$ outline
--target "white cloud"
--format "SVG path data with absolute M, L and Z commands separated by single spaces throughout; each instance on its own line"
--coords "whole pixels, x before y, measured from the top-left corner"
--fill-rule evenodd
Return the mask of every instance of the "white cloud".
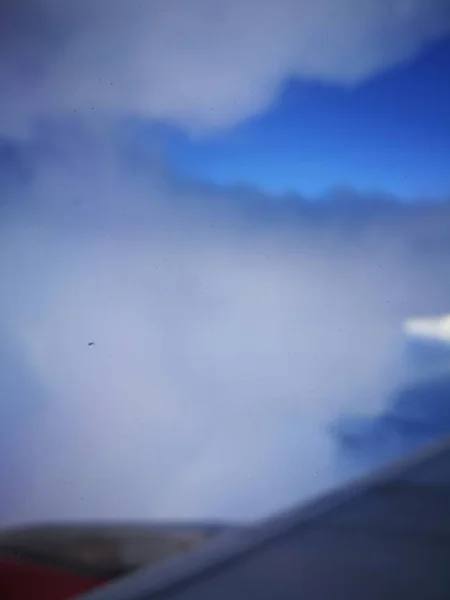
M 24 144 L 1 177 L 0 276 L 7 283 L 0 299 L 0 369 L 2 473 L 14 473 L 0 514 L 2 521 L 102 517 L 256 517 L 330 484 L 336 476 L 325 425 L 343 410 L 375 411 L 402 374 L 397 363 L 402 344 L 399 325 L 407 315 L 448 308 L 449 248 L 441 241 L 448 233 L 449 207 L 425 208 L 427 216 L 405 207 L 392 221 L 358 218 L 351 225 L 352 203 L 345 205 L 346 234 L 340 230 L 339 205 L 319 207 L 316 218 L 286 222 L 270 199 L 260 196 L 261 218 L 245 219 L 245 194 L 197 188 L 164 178 L 164 170 L 150 169 L 146 176 L 131 173 L 117 153 L 111 132 L 96 137 L 65 121 Z M 0 5 L 0 131 L 16 130 L 31 118 L 75 111 L 104 117 L 126 113 L 170 121 L 197 133 L 234 124 L 267 108 L 286 77 L 295 76 L 347 85 L 357 83 L 411 56 L 450 28 L 448 1 L 296 0 L 127 0 L 4 0 Z M 434 247 L 432 253 L 417 251 L 418 244 Z M 21 164 L 19 181 L 14 180 L 13 165 Z
M 130 112 L 175 123 L 195 132 L 230 126 L 266 109 L 274 99 L 282 83 L 290 76 L 348 85 L 360 82 L 415 55 L 429 42 L 450 31 L 450 12 L 447 0 L 185 0 L 37 0 L 3 0 L 0 9 L 0 82 L 3 108 L 0 128 L 23 125 L 23 115 L 67 110 Z
M 32 178 L 4 190 L 0 240 L 0 276 L 5 285 L 0 299 L 1 363 L 16 358 L 0 388 L 7 417 L 2 418 L 3 466 L 14 459 L 16 449 L 25 457 L 8 486 L 9 495 L 20 484 L 26 488 L 7 509 L 3 503 L 2 521 L 36 520 L 56 518 L 258 517 L 331 484 L 336 479 L 326 425 L 343 411 L 374 412 L 381 407 L 387 392 L 400 381 L 402 343 L 400 325 L 406 316 L 426 310 L 433 312 L 449 300 L 448 244 L 417 257 L 416 246 L 433 240 L 449 218 L 448 206 L 427 209 L 401 208 L 395 219 L 378 218 L 373 210 L 369 221 L 342 231 L 338 207 L 324 204 L 313 220 L 284 221 L 271 199 L 261 197 L 259 206 L 268 219 L 245 219 L 245 198 L 223 194 L 219 203 L 213 189 L 197 194 L 195 186 L 182 188 L 151 171 L 137 176 L 101 141 L 76 139 L 65 131 L 66 146 L 57 137 L 31 144 L 26 153 Z M 37 406 L 23 408 L 24 399 Z
M 405 332 L 410 336 L 415 337 L 429 339 L 447 343 L 450 343 L 450 315 L 446 315 L 439 317 L 432 317 L 412 318 L 407 320 L 404 325 Z

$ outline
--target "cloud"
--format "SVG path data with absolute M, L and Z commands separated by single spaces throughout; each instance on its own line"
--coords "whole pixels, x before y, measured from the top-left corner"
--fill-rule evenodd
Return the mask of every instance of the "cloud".
M 1 363 L 8 377 L 1 379 L 3 472 L 16 474 L 8 484 L 10 500 L 1 513 L 2 523 L 61 518 L 256 518 L 305 497 L 343 477 L 332 464 L 335 450 L 326 425 L 343 412 L 374 413 L 382 409 L 391 390 L 404 380 L 402 322 L 410 315 L 432 314 L 448 309 L 450 299 L 449 230 L 450 204 L 410 206 L 391 200 L 360 197 L 342 191 L 313 204 L 302 198 L 273 198 L 258 192 L 214 187 L 178 179 L 170 170 L 135 156 L 112 133 L 99 135 L 71 121 L 44 125 L 29 141 L 4 140 L 1 153 L 3 165 L 0 237 L 0 275 L 5 289 L 0 299 Z M 13 461 L 17 449 L 21 452 L 23 471 Z
M 0 129 L 24 126 L 24 116 L 70 111 L 119 111 L 170 122 L 197 133 L 231 126 L 267 109 L 288 77 L 293 77 L 351 86 L 416 55 L 427 44 L 450 31 L 450 10 L 447 0 L 314 0 L 185 0 L 99 0 L 93 2 L 83 0 L 3 0 L 0 4 L 0 80 L 2 103 Z
M 402 359 L 404 341 L 401 326 L 405 318 L 448 311 L 450 296 L 449 203 L 408 206 L 394 198 L 338 188 L 314 202 L 299 196 L 273 198 L 255 189 L 220 188 L 182 179 L 156 154 L 149 157 L 122 130 L 117 117 L 128 115 L 166 121 L 198 134 L 228 127 L 267 109 L 288 77 L 352 86 L 417 54 L 424 46 L 450 30 L 450 16 L 447 0 L 348 0 L 344 2 L 279 0 L 175 1 L 0 0 L 0 168 L 0 276 L 4 284 L 0 304 L 1 479 L 9 483 L 0 514 L 1 523 L 62 518 L 256 518 L 339 481 L 344 476 L 326 426 L 341 414 L 359 412 L 371 415 L 384 410 L 392 391 L 410 375 Z
M 418 319 L 408 319 L 405 324 L 405 330 L 408 335 L 415 336 L 422 338 L 450 343 L 450 314 L 438 317 L 425 317 Z

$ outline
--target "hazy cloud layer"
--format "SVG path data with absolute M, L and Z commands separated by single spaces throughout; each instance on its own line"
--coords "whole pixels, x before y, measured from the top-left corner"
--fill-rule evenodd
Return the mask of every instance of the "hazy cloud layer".
M 287 77 L 298 77 L 346 85 L 357 83 L 414 56 L 429 42 L 450 31 L 450 7 L 446 0 L 191 0 L 0 0 L 0 75 L 1 105 L 0 128 L 24 127 L 24 116 L 65 111 L 123 111 L 173 122 L 193 131 L 230 126 L 267 108 Z
M 445 311 L 450 301 L 449 204 L 410 207 L 342 191 L 314 205 L 299 198 L 274 199 L 255 192 L 210 188 L 178 179 L 153 164 L 143 167 L 119 141 L 85 132 L 78 125 L 62 123 L 44 128 L 27 143 L 3 142 L 1 153 L 0 275 L 4 287 L 0 298 L 2 430 L 2 475 L 11 477 L 0 515 L 3 522 L 60 518 L 257 517 L 306 496 L 342 477 L 333 464 L 334 447 L 326 426 L 342 412 L 373 413 L 382 410 L 389 392 L 405 380 L 401 323 L 405 317 Z

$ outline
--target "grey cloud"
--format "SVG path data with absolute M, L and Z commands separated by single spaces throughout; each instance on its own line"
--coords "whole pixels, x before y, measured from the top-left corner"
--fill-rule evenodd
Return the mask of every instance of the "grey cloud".
M 392 389 L 405 379 L 401 325 L 405 317 L 447 310 L 450 299 L 449 232 L 450 206 L 447 202 L 417 208 L 386 199 L 350 198 L 342 191 L 313 205 L 302 198 L 274 199 L 255 192 L 219 189 L 179 180 L 157 164 L 141 168 L 118 144 L 63 122 L 24 142 L 4 142 L 3 156 L 9 166 L 3 179 L 0 236 L 0 277 L 7 283 L 0 299 L 0 329 L 6 332 L 0 362 L 13 347 L 15 361 L 7 382 L 0 380 L 7 418 L 0 426 L 27 433 L 22 437 L 8 436 L 2 457 L 4 473 L 18 446 L 27 460 L 27 472 L 17 472 L 10 485 L 33 490 L 1 513 L 2 522 L 64 518 L 209 518 L 255 518 L 334 483 L 343 475 L 333 465 L 334 447 L 326 425 L 343 412 L 380 412 Z
M 2 0 L 0 7 L 0 83 L 2 94 L 2 129 L 23 126 L 24 116 L 61 111 L 123 111 L 171 122 L 197 133 L 230 126 L 265 110 L 273 101 L 286 78 L 297 77 L 351 86 L 415 55 L 429 42 L 450 31 L 450 9 L 446 0 L 286 0 L 146 0 L 97 0 Z

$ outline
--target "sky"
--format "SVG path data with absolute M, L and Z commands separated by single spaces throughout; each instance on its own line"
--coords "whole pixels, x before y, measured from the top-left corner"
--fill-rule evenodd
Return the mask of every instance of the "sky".
M 0 0 L 0 275 L 4 284 L 0 302 L 0 478 L 3 490 L 0 523 L 98 519 L 256 519 L 324 490 L 356 472 L 350 460 L 344 466 L 329 426 L 342 415 L 355 414 L 376 418 L 388 411 L 390 399 L 415 375 L 405 357 L 405 321 L 450 313 L 450 184 L 444 163 L 449 155 L 449 85 L 444 75 L 449 54 L 450 12 L 447 0 L 314 0 L 147 0 Z
M 450 186 L 448 159 L 450 152 L 450 113 L 449 109 L 450 83 L 447 75 L 450 62 L 450 37 L 432 44 L 417 55 L 350 88 L 328 82 L 290 80 L 284 84 L 279 95 L 268 111 L 250 119 L 222 135 L 214 136 L 193 144 L 188 137 L 173 134 L 167 150 L 179 168 L 219 184 L 254 183 L 271 193 L 298 192 L 312 196 L 322 195 L 335 186 L 352 186 L 362 191 L 383 191 L 411 200 L 448 197 Z

